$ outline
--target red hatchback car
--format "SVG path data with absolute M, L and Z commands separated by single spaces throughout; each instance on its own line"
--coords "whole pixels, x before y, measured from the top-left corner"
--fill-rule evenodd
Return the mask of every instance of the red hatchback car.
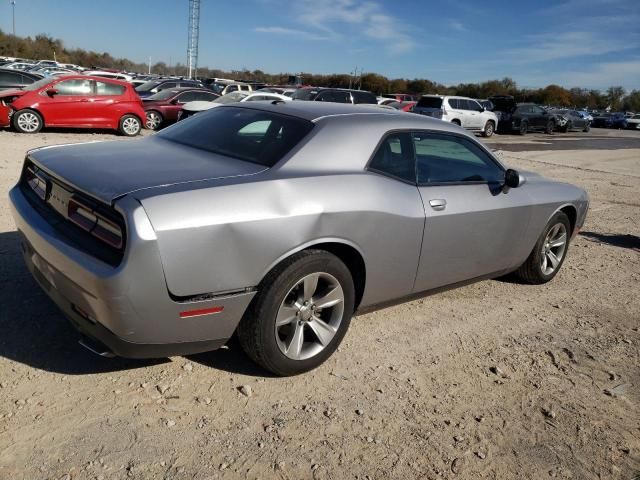
M 61 77 L 42 79 L 20 90 L 8 90 L 0 93 L 0 127 L 12 125 L 16 131 L 24 133 L 36 133 L 43 127 L 100 128 L 116 130 L 127 136 L 134 136 L 139 134 L 144 125 L 145 114 L 142 102 L 131 85 L 121 81 L 84 75 L 70 75 Z

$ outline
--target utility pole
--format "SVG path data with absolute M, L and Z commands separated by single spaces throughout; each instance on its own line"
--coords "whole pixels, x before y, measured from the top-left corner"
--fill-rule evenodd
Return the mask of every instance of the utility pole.
M 148 67 L 148 73 L 150 76 L 151 72 L 151 56 L 149 56 Z
M 16 0 L 10 0 L 10 2 L 12 6 L 12 11 L 13 29 L 13 33 L 14 37 L 16 35 L 15 22 L 15 10 Z
M 188 78 L 192 78 L 192 72 L 197 78 L 198 49 L 199 39 L 200 7 L 200 0 L 189 0 L 189 20 L 188 43 L 187 56 Z

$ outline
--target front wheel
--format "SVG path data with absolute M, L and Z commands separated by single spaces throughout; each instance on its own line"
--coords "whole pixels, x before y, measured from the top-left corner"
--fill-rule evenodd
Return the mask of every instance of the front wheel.
M 43 128 L 43 121 L 41 115 L 36 111 L 28 109 L 24 109 L 15 113 L 12 120 L 13 126 L 15 130 L 21 133 L 37 133 Z
M 146 112 L 146 126 L 148 129 L 155 130 L 159 129 L 164 120 L 162 116 L 159 112 L 151 110 L 151 111 Z
M 136 116 L 128 114 L 123 116 L 120 121 L 118 130 L 120 134 L 131 137 L 133 137 L 139 134 L 142 128 L 141 120 Z
M 568 250 L 571 227 L 569 220 L 566 214 L 562 212 L 557 212 L 551 219 L 546 226 L 529 256 L 522 266 L 516 271 L 516 275 L 528 283 L 535 284 L 541 284 L 550 281 L 559 271 L 565 259 Z
M 251 359 L 264 368 L 280 376 L 294 375 L 308 371 L 320 365 L 336 350 L 346 333 L 354 310 L 355 290 L 350 272 L 341 260 L 332 254 L 319 250 L 307 250 L 294 255 L 272 270 L 260 285 L 258 293 L 238 326 L 238 339 L 243 349 Z
M 494 122 L 490 121 L 488 121 L 485 126 L 483 133 L 483 136 L 487 138 L 492 136 L 494 132 L 495 128 Z
M 589 132 L 591 127 L 591 126 L 590 122 L 586 122 L 583 130 L 585 132 Z
M 520 126 L 518 132 L 521 135 L 526 135 L 528 130 L 528 127 L 527 122 L 523 121 L 521 121 Z

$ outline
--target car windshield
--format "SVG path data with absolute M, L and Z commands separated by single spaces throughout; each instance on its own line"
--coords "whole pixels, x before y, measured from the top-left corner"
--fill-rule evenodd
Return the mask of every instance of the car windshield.
M 51 83 L 52 80 L 49 78 L 43 78 L 21 89 L 24 91 L 34 91 L 39 89 Z
M 152 90 L 154 88 L 162 82 L 156 81 L 148 81 L 135 88 L 135 90 L 139 92 L 148 91 Z
M 631 117 L 633 119 L 639 119 L 640 121 L 640 114 L 637 114 Z
M 441 108 L 443 99 L 439 97 L 434 97 L 424 96 L 420 98 L 417 104 L 417 107 L 430 108 Z
M 238 102 L 249 95 L 247 92 L 233 92 L 222 96 L 213 101 L 216 103 L 223 104 Z
M 168 90 L 163 90 L 148 97 L 144 100 L 152 101 L 157 100 L 166 100 L 172 97 L 177 93 L 176 91 L 171 89 L 166 89 Z
M 220 107 L 209 110 L 160 132 L 156 135 L 173 142 L 217 154 L 270 167 L 279 161 L 309 133 L 313 127 L 313 123 L 307 120 L 266 111 L 235 107 Z

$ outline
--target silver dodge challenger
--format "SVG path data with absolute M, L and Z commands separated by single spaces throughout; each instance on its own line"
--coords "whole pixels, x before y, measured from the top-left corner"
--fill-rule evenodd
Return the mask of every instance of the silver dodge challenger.
M 9 194 L 27 265 L 40 285 L 79 330 L 82 345 L 101 355 L 143 358 L 190 354 L 216 349 L 235 334 L 246 353 L 259 365 L 279 375 L 294 375 L 317 367 L 335 351 L 347 331 L 352 316 L 440 290 L 514 272 L 527 283 L 541 284 L 554 278 L 567 256 L 569 244 L 584 223 L 589 201 L 584 189 L 506 168 L 483 144 L 455 125 L 417 115 L 374 107 L 301 101 L 228 105 L 205 112 L 142 140 L 43 147 L 27 153 L 19 182 Z

